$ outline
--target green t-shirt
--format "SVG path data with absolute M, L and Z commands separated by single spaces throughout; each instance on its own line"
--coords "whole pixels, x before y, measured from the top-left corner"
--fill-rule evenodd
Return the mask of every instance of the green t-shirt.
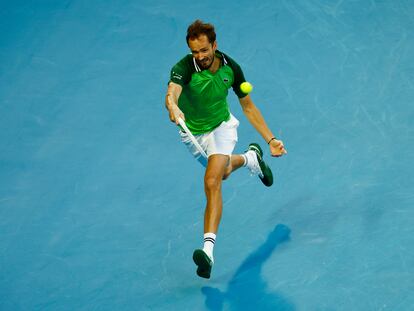
M 183 111 L 186 119 L 186 124 L 193 134 L 202 134 L 211 131 L 222 123 L 230 118 L 230 113 L 227 101 L 228 90 L 231 86 L 239 98 L 247 96 L 240 89 L 240 84 L 246 81 L 239 65 L 228 56 L 216 50 L 216 57 L 221 58 L 221 66 L 214 74 L 209 70 L 201 70 L 192 55 L 190 54 L 181 59 L 171 70 L 170 81 L 179 84 L 183 87 L 178 103 L 179 108 Z

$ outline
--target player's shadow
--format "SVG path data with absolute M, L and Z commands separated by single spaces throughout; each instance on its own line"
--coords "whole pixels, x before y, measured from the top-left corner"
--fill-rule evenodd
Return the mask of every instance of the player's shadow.
M 286 226 L 282 224 L 278 224 L 268 236 L 266 241 L 247 257 L 238 269 L 228 285 L 227 290 L 223 292 L 216 288 L 210 287 L 203 287 L 201 290 L 205 297 L 205 303 L 208 310 L 219 311 L 223 309 L 223 304 L 226 303 L 230 306 L 230 310 L 259 310 L 264 311 L 268 310 L 277 311 L 295 311 L 294 305 L 281 295 L 275 292 L 268 290 L 266 282 L 261 273 L 263 265 L 273 252 L 278 245 L 289 240 L 290 234 L 290 229 Z M 265 277 L 268 279 L 278 278 L 276 274 Z

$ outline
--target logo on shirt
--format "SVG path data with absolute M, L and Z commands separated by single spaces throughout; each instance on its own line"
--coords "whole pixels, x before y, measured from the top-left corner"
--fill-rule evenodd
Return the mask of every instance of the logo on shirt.
M 226 83 L 230 82 L 229 81 L 229 79 L 225 77 L 224 79 L 223 77 L 223 81 Z
M 172 74 L 172 78 L 180 80 L 182 80 L 183 77 L 181 77 L 183 76 L 173 71 Z

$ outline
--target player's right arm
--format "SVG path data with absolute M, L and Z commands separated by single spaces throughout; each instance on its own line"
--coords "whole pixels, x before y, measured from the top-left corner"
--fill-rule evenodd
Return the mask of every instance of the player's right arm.
M 178 99 L 182 91 L 182 87 L 180 84 L 173 82 L 169 82 L 165 101 L 165 104 L 168 111 L 170 120 L 178 125 L 179 124 L 178 119 L 181 118 L 185 121 L 185 117 L 183 113 L 178 106 Z

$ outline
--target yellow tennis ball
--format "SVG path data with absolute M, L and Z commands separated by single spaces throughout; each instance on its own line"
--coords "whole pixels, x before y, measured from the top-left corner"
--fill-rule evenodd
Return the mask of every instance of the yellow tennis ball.
M 243 82 L 242 84 L 241 82 L 240 88 L 242 92 L 246 94 L 250 93 L 253 89 L 253 87 L 251 83 L 247 82 Z

